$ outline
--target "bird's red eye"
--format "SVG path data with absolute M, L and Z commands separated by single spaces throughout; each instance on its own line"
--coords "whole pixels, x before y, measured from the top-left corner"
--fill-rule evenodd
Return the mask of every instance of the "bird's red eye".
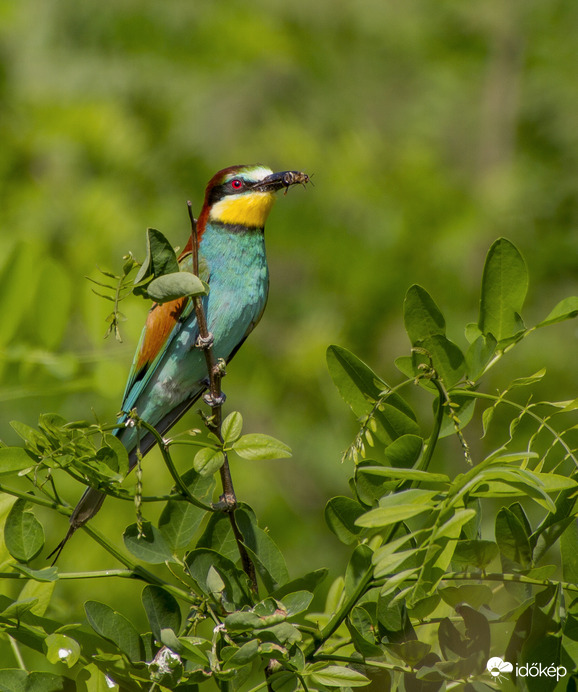
M 232 188 L 237 190 L 242 188 L 243 184 L 242 180 L 238 179 L 233 179 L 231 182 L 231 186 Z

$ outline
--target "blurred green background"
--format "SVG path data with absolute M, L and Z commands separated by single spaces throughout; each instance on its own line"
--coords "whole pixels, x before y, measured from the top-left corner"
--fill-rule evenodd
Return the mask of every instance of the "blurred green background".
M 231 164 L 263 162 L 276 170 L 297 169 L 311 174 L 314 185 L 281 195 L 266 227 L 272 289 L 264 319 L 229 368 L 224 385 L 228 410 L 241 410 L 248 431 L 277 435 L 294 449 L 294 459 L 275 462 L 232 461 L 238 496 L 251 505 L 286 555 L 292 575 L 326 565 L 341 573 L 349 552 L 324 526 L 323 506 L 332 494 L 347 494 L 350 469 L 339 460 L 355 433 L 355 423 L 326 373 L 324 352 L 330 342 L 349 347 L 392 383 L 401 380 L 391 361 L 409 350 L 402 322 L 402 298 L 411 283 L 423 284 L 448 316 L 449 337 L 464 345 L 463 324 L 476 320 L 482 265 L 491 242 L 501 234 L 510 238 L 527 258 L 531 280 L 526 323 L 541 320 L 558 300 L 575 292 L 578 257 L 578 52 L 576 48 L 578 4 L 572 0 L 398 2 L 383 0 L 337 3 L 333 0 L 254 1 L 128 0 L 108 4 L 95 0 L 0 0 L 0 439 L 16 445 L 10 419 L 35 424 L 41 412 L 57 412 L 72 419 L 114 420 L 148 305 L 137 298 L 124 302 L 123 344 L 103 339 L 110 304 L 94 295 L 86 275 L 99 279 L 97 267 L 118 271 L 128 250 L 143 259 L 146 226 L 160 228 L 175 245 L 184 245 L 188 231 L 186 199 L 199 211 L 205 184 L 216 171 Z M 575 398 L 576 327 L 571 323 L 536 334 L 501 370 L 515 377 L 548 365 L 547 386 L 556 399 Z M 80 582 L 57 586 L 55 607 L 77 621 L 86 597 L 101 599 L 143 622 L 143 613 L 127 613 L 125 599 L 135 585 Z M 115 566 L 105 553 L 78 534 L 60 559 L 62 569 L 91 569 Z M 108 502 L 94 524 L 113 534 L 135 519 L 130 503 Z M 144 493 L 169 480 L 154 452 L 145 460 Z M 55 545 L 65 530 L 65 520 L 46 514 L 49 545 Z M 72 503 L 80 492 L 71 482 L 64 491 Z M 180 429 L 200 425 L 193 413 L 180 424 Z M 183 470 L 192 461 L 180 449 L 176 456 Z

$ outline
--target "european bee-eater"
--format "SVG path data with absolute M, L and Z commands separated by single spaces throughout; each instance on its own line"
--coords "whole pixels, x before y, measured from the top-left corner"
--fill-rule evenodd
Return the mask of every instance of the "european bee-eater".
M 197 233 L 201 278 L 209 284 L 210 290 L 204 301 L 208 327 L 214 339 L 213 346 L 215 358 L 229 362 L 262 317 L 267 300 L 269 282 L 264 239 L 264 226 L 278 190 L 309 181 L 306 174 L 293 171 L 274 173 L 263 165 L 230 166 L 218 173 L 208 182 L 203 206 L 197 222 Z M 131 411 L 135 409 L 140 417 L 153 426 L 163 435 L 172 427 L 207 388 L 207 367 L 203 351 L 196 347 L 199 332 L 192 299 L 185 297 L 161 304 L 154 304 L 150 311 L 137 348 L 125 390 L 119 424 L 126 422 Z M 73 511 L 68 532 L 54 552 L 57 557 L 72 534 L 98 512 L 106 495 L 95 488 L 88 488 Z M 137 428 L 123 426 L 115 432 L 128 451 L 130 469 L 136 465 Z M 181 270 L 193 271 L 193 247 L 191 237 L 179 258 Z M 138 441 L 141 454 L 146 454 L 155 443 L 150 433 Z

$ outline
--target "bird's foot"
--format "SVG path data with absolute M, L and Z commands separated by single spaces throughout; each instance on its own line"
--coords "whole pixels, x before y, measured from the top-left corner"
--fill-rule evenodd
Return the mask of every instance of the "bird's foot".
M 218 502 L 213 504 L 213 506 L 216 510 L 224 512 L 232 512 L 236 509 L 237 505 L 237 500 L 234 494 L 227 493 L 223 493 L 219 498 Z
M 198 336 L 195 344 L 197 348 L 204 350 L 208 349 L 213 345 L 214 341 L 214 337 L 212 333 L 208 332 L 206 336 L 204 337 L 200 335 Z
M 226 362 L 224 358 L 219 358 L 213 368 L 213 374 L 221 378 L 226 375 Z
M 214 396 L 210 392 L 206 392 L 203 396 L 204 402 L 211 407 L 220 406 L 224 404 L 226 400 L 226 396 L 222 391 L 218 396 Z

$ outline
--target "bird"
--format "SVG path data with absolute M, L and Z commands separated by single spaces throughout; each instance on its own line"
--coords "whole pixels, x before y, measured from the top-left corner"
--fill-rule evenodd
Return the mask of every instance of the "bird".
M 258 164 L 229 166 L 215 174 L 206 187 L 204 201 L 196 226 L 200 278 L 209 284 L 209 294 L 203 299 L 208 329 L 213 339 L 213 352 L 216 360 L 230 361 L 262 317 L 268 298 L 269 277 L 263 229 L 278 190 L 309 182 L 307 174 L 296 171 L 273 172 L 269 167 Z M 156 444 L 151 433 L 140 435 L 135 425 L 126 425 L 132 411 L 163 435 L 177 422 L 208 388 L 207 365 L 203 351 L 196 347 L 200 334 L 192 298 L 184 297 L 163 303 L 154 303 L 149 311 L 134 357 L 125 389 L 115 434 L 128 451 L 129 471 L 137 464 L 137 446 L 142 457 Z M 106 495 L 97 488 L 88 487 L 71 514 L 67 534 L 48 557 L 55 555 L 54 564 L 71 536 L 100 510 Z M 178 259 L 180 271 L 193 271 L 193 239 L 191 235 Z

